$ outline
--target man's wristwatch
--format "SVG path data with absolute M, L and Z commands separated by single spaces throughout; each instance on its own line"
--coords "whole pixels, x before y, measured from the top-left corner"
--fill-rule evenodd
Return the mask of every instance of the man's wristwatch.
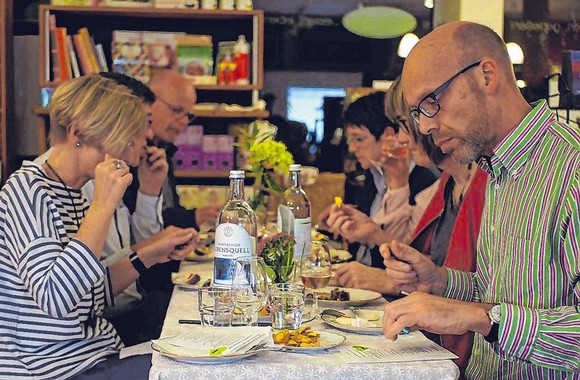
M 484 338 L 487 342 L 492 343 L 496 343 L 499 339 L 498 335 L 499 329 L 499 323 L 501 316 L 501 307 L 498 303 L 491 308 L 491 309 L 486 312 L 491 322 L 491 329 L 489 333 Z

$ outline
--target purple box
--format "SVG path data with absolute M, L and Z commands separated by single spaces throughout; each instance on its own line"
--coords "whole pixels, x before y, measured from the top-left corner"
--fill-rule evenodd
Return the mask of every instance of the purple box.
M 227 135 L 219 135 L 218 138 L 217 161 L 219 171 L 228 171 L 234 168 L 234 145 L 233 147 L 234 140 L 233 136 Z
M 217 159 L 217 155 L 218 135 L 204 135 L 203 138 L 202 150 L 203 156 L 203 163 L 202 170 L 207 171 L 218 171 Z

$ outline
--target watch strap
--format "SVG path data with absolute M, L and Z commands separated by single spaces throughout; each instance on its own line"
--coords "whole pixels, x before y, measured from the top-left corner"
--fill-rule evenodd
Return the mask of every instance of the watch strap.
M 139 274 L 140 276 L 147 272 L 147 269 L 144 264 L 139 257 L 138 258 L 137 252 L 134 252 L 129 255 L 129 259 L 134 268 Z
M 493 322 L 491 326 L 490 332 L 485 336 L 484 337 L 484 338 L 487 342 L 492 343 L 498 342 L 499 338 L 498 336 L 499 332 L 499 324 L 494 322 Z

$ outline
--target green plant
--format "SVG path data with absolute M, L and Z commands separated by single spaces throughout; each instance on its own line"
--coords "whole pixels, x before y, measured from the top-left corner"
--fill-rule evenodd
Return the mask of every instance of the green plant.
M 292 235 L 279 233 L 263 238 L 258 245 L 258 254 L 263 258 L 265 263 L 266 263 L 268 275 L 275 283 L 281 283 L 288 282 L 293 279 L 294 269 L 294 249 L 296 242 Z

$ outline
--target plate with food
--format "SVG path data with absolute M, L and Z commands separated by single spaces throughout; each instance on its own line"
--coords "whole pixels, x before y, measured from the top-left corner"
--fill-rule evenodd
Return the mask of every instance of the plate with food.
M 346 337 L 340 334 L 327 331 L 316 331 L 312 330 L 311 326 L 304 326 L 294 330 L 284 329 L 273 333 L 273 340 L 276 345 L 281 345 L 283 351 L 301 352 L 318 351 L 325 350 L 339 345 L 345 341 Z
M 185 259 L 187 261 L 199 262 L 203 262 L 212 261 L 214 258 L 214 249 L 213 245 L 209 245 L 211 246 L 205 246 L 196 248 L 193 252 L 187 255 Z
M 163 348 L 154 343 L 151 344 L 152 349 L 162 355 L 179 362 L 190 364 L 224 364 L 234 362 L 250 356 L 252 356 L 261 351 L 260 349 L 251 349 L 247 351 L 215 356 L 197 356 L 181 355 L 164 350 Z
M 382 322 L 383 312 L 376 310 L 359 310 L 355 311 L 349 310 L 340 310 L 324 309 L 321 315 L 322 320 L 331 326 L 342 331 L 359 334 L 368 335 L 382 335 Z
M 352 258 L 352 254 L 348 251 L 347 250 L 337 249 L 331 248 L 330 251 L 331 261 L 333 264 L 345 262 Z
M 334 308 L 338 309 L 351 307 L 362 306 L 370 302 L 381 298 L 382 296 L 380 293 L 368 290 L 350 288 L 330 287 L 325 287 L 327 288 L 318 289 L 318 298 L 320 307 Z M 312 293 L 306 296 L 308 297 L 312 297 Z

